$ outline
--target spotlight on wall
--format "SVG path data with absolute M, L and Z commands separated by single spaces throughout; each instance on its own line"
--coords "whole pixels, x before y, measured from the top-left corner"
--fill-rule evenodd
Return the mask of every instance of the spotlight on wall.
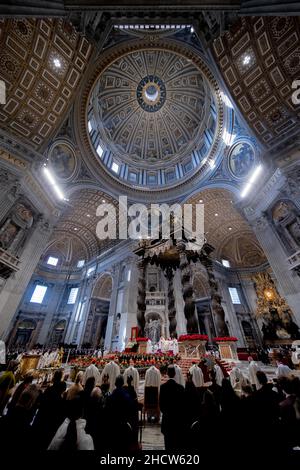
M 47 179 L 49 184 L 53 189 L 57 196 L 60 200 L 65 200 L 65 198 L 63 193 L 57 184 L 54 177 L 50 171 L 45 165 L 43 168 L 43 170 L 45 175 Z
M 241 194 L 241 197 L 244 198 L 249 192 L 252 188 L 254 184 L 262 170 L 262 166 L 260 163 L 255 169 L 252 174 L 249 180 L 245 186 Z

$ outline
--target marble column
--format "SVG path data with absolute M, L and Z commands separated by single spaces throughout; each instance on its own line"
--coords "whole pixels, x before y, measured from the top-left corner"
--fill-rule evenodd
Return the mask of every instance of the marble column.
M 120 266 L 114 266 L 112 274 L 113 282 L 113 286 L 112 293 L 110 301 L 109 311 L 107 325 L 105 338 L 105 342 L 104 346 L 105 350 L 111 350 L 112 339 L 114 323 L 114 319 L 116 312 L 118 292 L 118 282 L 120 270 Z
M 277 281 L 278 291 L 286 300 L 294 314 L 296 321 L 300 327 L 300 278 L 293 271 L 289 269 L 289 265 L 287 261 L 288 256 L 285 252 L 270 222 L 265 215 L 263 215 L 251 224 L 252 225 L 258 240 L 268 260 Z
M 196 310 L 192 284 L 191 279 L 191 269 L 187 258 L 186 251 L 186 244 L 182 241 L 177 244 L 179 250 L 180 266 L 182 287 L 184 303 L 184 313 L 187 323 L 187 333 L 192 334 L 199 333 L 199 328 Z
M 200 261 L 205 268 L 208 276 L 208 280 L 210 288 L 211 300 L 211 306 L 216 332 L 218 336 L 228 336 L 228 330 L 227 326 L 225 322 L 225 314 L 224 310 L 222 306 L 222 298 L 219 292 L 218 283 L 215 277 L 213 266 L 213 263 L 209 255 L 201 254 Z
M 27 241 L 20 260 L 20 270 L 9 278 L 3 287 L 0 294 L 0 338 L 6 339 L 9 333 L 9 328 L 25 291 L 38 262 L 46 246 L 52 231 L 52 227 L 42 217 L 37 223 L 35 228 L 31 236 Z
M 177 269 L 174 276 L 173 281 L 174 292 L 175 300 L 176 315 L 177 325 L 177 332 L 178 336 L 182 335 L 187 334 L 186 324 L 186 320 L 184 314 L 184 302 L 182 292 L 181 273 L 179 269 Z

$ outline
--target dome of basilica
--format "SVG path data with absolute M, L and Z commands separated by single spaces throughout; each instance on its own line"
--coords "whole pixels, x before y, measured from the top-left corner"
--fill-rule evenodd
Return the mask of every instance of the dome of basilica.
M 104 68 L 100 70 L 92 86 L 88 97 L 86 123 L 94 155 L 111 175 L 126 184 L 134 185 L 138 189 L 151 189 L 166 187 L 185 181 L 200 169 L 205 170 L 210 159 L 216 157 L 216 148 L 220 131 L 220 110 L 221 102 L 216 84 L 204 63 L 199 57 L 197 63 L 188 55 L 162 47 L 132 50 L 115 58 Z

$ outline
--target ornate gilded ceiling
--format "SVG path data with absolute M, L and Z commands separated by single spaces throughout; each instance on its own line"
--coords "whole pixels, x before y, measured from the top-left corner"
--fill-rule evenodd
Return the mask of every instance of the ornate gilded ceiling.
M 0 18 L 0 79 L 5 81 L 7 93 L 6 104 L 0 108 L 0 124 L 5 130 L 18 136 L 35 149 L 39 149 L 48 142 L 53 133 L 58 130 L 74 97 L 74 95 L 91 54 L 91 46 L 85 37 L 78 34 L 72 24 L 61 19 L 31 19 L 22 18 L 5 20 Z
M 252 267 L 259 266 L 267 260 L 251 228 L 248 223 L 240 214 L 234 206 L 234 198 L 233 194 L 226 190 L 220 189 L 208 189 L 198 193 L 186 202 L 195 204 L 200 203 L 204 203 L 204 228 L 207 240 L 215 249 L 213 256 L 220 261 L 223 259 L 229 260 L 231 267 Z
M 299 131 L 300 117 L 300 105 L 292 104 L 292 81 L 299 79 L 300 69 L 300 17 L 276 16 L 278 17 L 252 17 L 242 18 L 226 33 L 215 40 L 213 46 L 213 52 L 217 63 L 235 102 L 239 107 L 243 115 L 256 134 L 263 143 L 270 147 L 281 142 Z

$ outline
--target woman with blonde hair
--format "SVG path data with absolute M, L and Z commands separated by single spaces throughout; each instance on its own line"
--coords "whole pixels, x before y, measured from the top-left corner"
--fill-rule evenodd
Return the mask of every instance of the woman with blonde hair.
M 84 375 L 82 371 L 79 371 L 76 376 L 74 384 L 67 390 L 65 398 L 67 399 L 65 400 L 71 400 L 77 398 L 79 394 L 83 391 L 83 384 L 82 386 L 83 379 L 83 375 Z

